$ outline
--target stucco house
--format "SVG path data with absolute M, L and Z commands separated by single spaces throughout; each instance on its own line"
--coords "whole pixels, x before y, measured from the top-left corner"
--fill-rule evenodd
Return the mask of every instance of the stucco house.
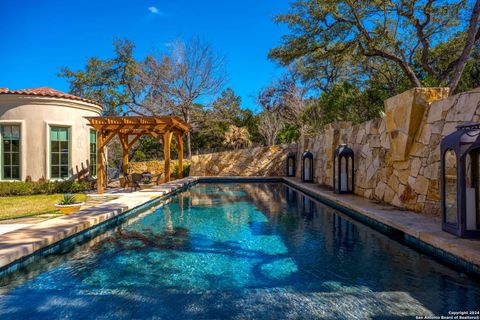
M 44 178 L 52 180 L 67 179 L 90 172 L 94 175 L 96 171 L 96 134 L 84 117 L 101 115 L 102 106 L 96 102 L 48 88 L 47 87 L 19 90 L 0 89 L 0 180 L 5 181 L 26 180 L 28 177 L 35 181 Z

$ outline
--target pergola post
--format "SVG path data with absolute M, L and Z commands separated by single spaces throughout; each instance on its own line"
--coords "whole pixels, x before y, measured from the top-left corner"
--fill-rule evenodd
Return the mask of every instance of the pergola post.
M 170 149 L 172 136 L 172 132 L 170 131 L 166 131 L 163 136 L 164 142 L 164 174 L 165 176 L 164 181 L 169 183 L 170 179 Z
M 104 157 L 104 136 L 102 130 L 97 131 L 97 193 L 99 194 L 103 194 L 105 190 L 104 184 L 105 182 L 105 178 Z
M 123 153 L 122 156 L 122 172 L 124 175 L 127 174 L 128 170 L 129 156 L 128 151 L 129 153 L 128 136 L 129 135 L 123 134 L 119 134 L 120 141 L 122 148 Z
M 179 174 L 179 178 L 183 178 L 183 135 L 179 133 L 177 133 L 176 136 L 178 144 L 178 160 Z

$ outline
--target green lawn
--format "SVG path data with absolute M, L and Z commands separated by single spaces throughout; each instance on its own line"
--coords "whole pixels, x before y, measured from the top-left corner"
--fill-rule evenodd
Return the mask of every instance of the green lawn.
M 0 197 L 0 220 L 24 217 L 29 217 L 44 214 L 53 214 L 60 213 L 55 209 L 54 204 L 58 203 L 63 196 L 62 194 L 53 194 L 51 195 L 42 195 L 22 196 Z M 86 200 L 86 194 L 77 194 L 75 199 L 79 202 L 82 202 Z

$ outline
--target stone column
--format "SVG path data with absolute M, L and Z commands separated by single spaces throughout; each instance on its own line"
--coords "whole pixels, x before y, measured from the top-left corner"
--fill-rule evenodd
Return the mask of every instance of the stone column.
M 386 124 L 386 130 L 389 135 L 391 148 L 390 150 L 393 161 L 404 161 L 408 159 L 410 149 L 414 141 L 415 136 L 422 122 L 424 115 L 430 104 L 434 101 L 448 97 L 449 92 L 449 88 L 413 88 L 403 93 L 385 100 Z

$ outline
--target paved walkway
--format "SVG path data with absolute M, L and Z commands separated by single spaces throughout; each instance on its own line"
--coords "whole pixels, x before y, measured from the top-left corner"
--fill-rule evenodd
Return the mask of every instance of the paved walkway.
M 30 217 L 19 218 L 2 220 L 0 222 L 0 235 L 37 224 L 50 219 L 61 217 L 63 215 L 60 213 L 51 213 L 47 214 L 43 214 Z M 95 206 L 102 204 L 120 197 L 116 194 L 111 194 L 107 193 L 103 195 L 91 194 L 87 194 L 87 199 L 84 206 L 81 207 L 81 211 L 82 210 Z M 118 189 L 114 189 L 113 192 L 118 193 Z
M 111 194 L 106 194 L 100 195 L 92 194 L 93 201 L 91 205 L 74 214 L 66 215 L 62 215 L 58 217 L 31 224 L 21 224 L 17 229 L 10 223 L 12 230 L 0 235 L 0 268 L 9 264 L 38 250 L 98 224 L 159 197 L 172 193 L 186 185 L 190 184 L 196 180 L 195 178 L 185 178 L 144 190 L 135 192 L 128 192 L 116 190 Z M 107 198 L 114 195 L 113 199 Z

